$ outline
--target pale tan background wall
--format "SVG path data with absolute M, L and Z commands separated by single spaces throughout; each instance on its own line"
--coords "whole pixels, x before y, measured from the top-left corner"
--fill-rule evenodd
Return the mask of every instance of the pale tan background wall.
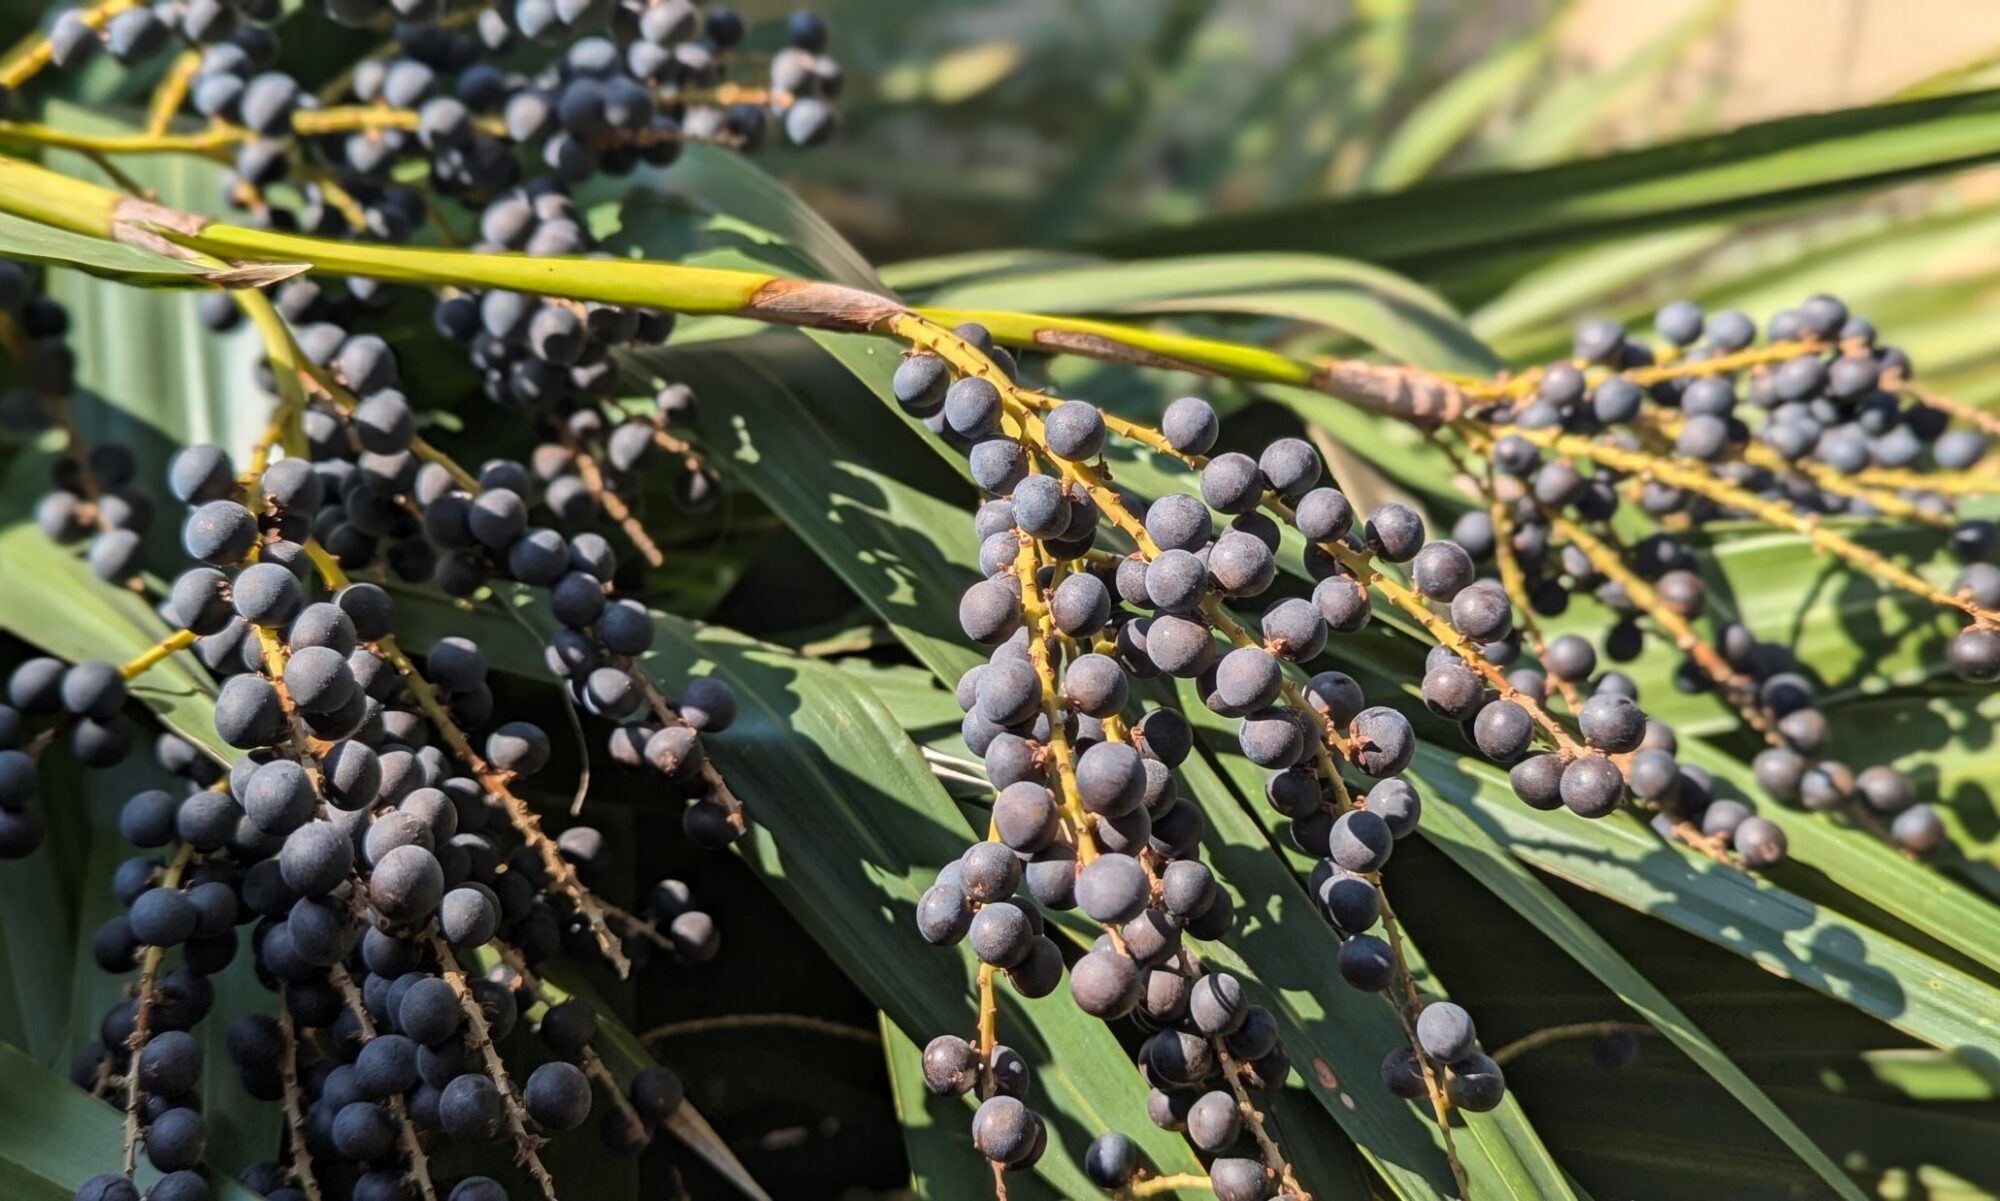
M 1664 96 L 1693 95 L 1699 84 L 1720 81 L 1727 85 L 1715 115 L 1727 124 L 1882 97 L 1930 74 L 1964 65 L 1984 52 L 2000 53 L 2000 0 L 1738 0 L 1713 34 L 1688 53 L 1685 64 L 1670 75 Z M 1579 64 L 1617 63 L 1654 35 L 1707 6 L 1687 0 L 1580 0 L 1563 35 L 1564 57 Z

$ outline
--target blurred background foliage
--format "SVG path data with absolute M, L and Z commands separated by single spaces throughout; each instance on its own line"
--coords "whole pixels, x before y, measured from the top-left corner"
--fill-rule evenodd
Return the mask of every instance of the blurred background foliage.
M 1788 0 L 1502 2 L 1251 0 L 1214 4 L 1157 0 L 1092 0 L 965 4 L 904 0 L 832 0 L 855 82 L 839 154 L 794 156 L 781 168 L 786 179 L 877 263 L 1027 247 L 1175 254 L 1172 234 L 1148 243 L 1138 229 L 1277 210 L 1293 220 L 1265 225 L 1262 249 L 1317 250 L 1374 259 L 1367 223 L 1331 231 L 1311 203 L 1436 184 L 1476 216 L 1485 177 L 1801 115 L 1973 92 L 2000 79 L 2000 8 L 1974 0 L 1852 0 L 1804 9 Z M 1974 315 L 2000 268 L 1991 248 L 2000 173 L 1971 170 L 1942 179 L 1707 215 L 1690 189 L 1687 217 L 1564 240 L 1559 252 L 1526 253 L 1505 241 L 1392 264 L 1454 302 L 1480 336 L 1510 361 L 1540 359 L 1560 348 L 1579 314 L 1638 315 L 1679 294 L 1762 310 L 1790 300 L 1806 280 L 1829 277 L 1899 332 L 1934 380 L 1974 375 L 1995 349 Z

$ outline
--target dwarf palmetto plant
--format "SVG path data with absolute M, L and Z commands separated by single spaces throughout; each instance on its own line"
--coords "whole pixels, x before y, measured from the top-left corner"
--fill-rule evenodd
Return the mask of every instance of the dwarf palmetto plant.
M 844 81 L 818 17 L 763 23 L 687 3 L 278 6 L 104 2 L 55 15 L 0 64 L 14 101 L 0 144 L 0 335 L 11 360 L 0 623 L 13 639 L 0 730 L 0 930 L 11 968 L 1 1011 L 0 1174 L 21 1197 L 485 1200 L 670 1195 L 1188 1197 L 1979 1194 L 1989 1186 L 2000 937 L 1979 754 L 2000 659 L 1991 415 L 1926 383 L 1896 335 L 1809 280 L 1754 318 L 1735 305 L 1654 304 L 1645 334 L 1600 318 L 1547 347 L 1548 304 L 1492 294 L 1484 319 L 1534 356 L 1511 371 L 1435 296 L 1389 272 L 1271 244 L 1302 226 L 1282 211 L 1123 240 L 1119 265 L 1023 255 L 902 265 L 897 290 L 741 152 L 832 137 Z M 1542 246 L 1952 167 L 1993 153 L 1992 98 L 1974 95 L 1808 119 L 1654 151 L 1343 202 L 1384 259 L 1413 270 L 1495 239 Z M 1438 157 L 1407 149 L 1370 180 L 1386 188 Z

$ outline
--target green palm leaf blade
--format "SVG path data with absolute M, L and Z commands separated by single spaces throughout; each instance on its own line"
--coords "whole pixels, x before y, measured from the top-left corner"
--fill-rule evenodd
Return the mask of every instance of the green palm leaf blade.
M 1395 125 L 1361 173 L 1360 186 L 1367 191 L 1389 191 L 1409 186 L 1435 172 L 1448 157 L 1541 72 L 1557 48 L 1570 5 L 1555 4 L 1537 23 L 1498 45 L 1468 68 L 1455 74 Z
M 669 693 L 691 674 L 713 674 L 731 683 L 742 707 L 735 725 L 705 743 L 751 817 L 751 833 L 740 845 L 744 858 L 853 979 L 912 1039 L 971 1032 L 975 1018 L 969 953 L 928 947 L 916 934 L 912 912 L 938 867 L 960 855 L 975 834 L 930 774 L 890 713 L 849 673 L 728 631 L 655 613 L 656 642 L 642 666 Z M 1036 1170 L 1065 1196 L 1089 1194 L 1076 1162 L 1090 1139 L 1107 1129 L 1123 1129 L 1137 1140 L 1149 1160 L 1166 1172 L 1198 1170 L 1185 1142 L 1144 1122 L 1145 1087 L 1104 1025 L 1081 1014 L 1065 994 L 1025 1001 L 1001 985 L 1001 1040 L 1021 1050 L 1036 1074 L 1035 1106 L 1053 1112 L 1049 1150 Z M 491 607 L 467 612 L 424 594 L 399 592 L 399 621 L 413 647 L 473 630 L 494 669 L 547 681 L 539 642 Z M 537 604 L 523 614 L 545 630 L 551 621 Z
M 892 1090 L 910 1166 L 912 1193 L 922 1201 L 955 1201 L 960 1198 L 981 1196 L 992 1187 L 991 1173 L 973 1145 L 960 1102 L 930 1093 L 922 1080 L 922 1047 L 884 1014 L 879 1023 Z M 1008 1183 L 1009 1198 L 1039 1199 L 1056 1197 L 1038 1176 Z
M 925 305 L 949 310 L 994 309 L 1063 314 L 1137 314 L 1214 313 L 1272 316 L 1322 326 L 1377 348 L 1395 359 L 1443 371 L 1485 372 L 1498 363 L 1444 301 L 1404 277 L 1363 262 L 1306 254 L 1272 252 L 1168 258 L 1134 263 L 1111 262 L 1011 272 L 994 279 L 945 287 L 926 296 Z
M 1716 134 L 1532 170 L 1472 174 L 1385 194 L 1316 201 L 1104 239 L 1098 248 L 1119 258 L 1306 248 L 1321 254 L 1350 254 L 1405 268 L 1444 265 L 1450 260 L 1580 241 L 1610 233 L 1755 213 L 1970 167 L 1993 159 L 2000 116 L 2000 92 L 1986 91 L 1771 120 Z
M 1203 751 L 1182 766 L 1181 778 L 1207 820 L 1204 854 L 1223 878 L 1258 900 L 1239 906 L 1239 931 L 1221 951 L 1260 979 L 1286 981 L 1283 1013 L 1299 1031 L 1286 1040 L 1298 1059 L 1310 1052 L 1312 1061 L 1298 1065 L 1305 1081 L 1392 1183 L 1408 1164 L 1388 1162 L 1381 1124 L 1397 1128 L 1413 1123 L 1432 1141 L 1438 1137 L 1427 1110 L 1391 1096 L 1380 1084 L 1381 1058 L 1407 1039 L 1384 999 L 1354 990 L 1333 970 L 1340 939 L 1314 907 L 1301 882 L 1251 815 L 1272 816 L 1262 799 L 1263 774 L 1236 751 L 1234 731 L 1203 707 L 1189 685 L 1179 689 L 1182 709 L 1200 734 Z M 1511 1096 L 1493 1114 L 1455 1114 L 1455 1148 L 1475 1196 L 1491 1190 L 1518 1197 L 1569 1195 L 1570 1186 Z M 1406 930 L 1401 946 L 1421 987 L 1439 991 L 1431 972 Z M 1449 1189 L 1449 1178 L 1430 1186 Z
M 73 662 L 88 659 L 124 662 L 162 641 L 174 631 L 137 594 L 103 584 L 77 555 L 50 542 L 34 524 L 22 522 L 0 528 L 0 556 L 10 567 L 0 575 L 0 627 L 60 658 Z M 129 693 L 157 715 L 165 726 L 226 761 L 236 755 L 219 741 L 210 722 L 213 686 L 187 652 L 178 652 L 129 684 Z M 32 459 L 15 464 L 0 495 L 17 496 L 46 478 L 46 461 Z
M 2000 990 L 1859 922 L 1740 871 L 1701 861 L 1664 843 L 1629 815 L 1588 822 L 1566 812 L 1543 813 L 1517 803 L 1498 771 L 1423 744 L 1412 770 L 1435 796 L 1455 806 L 1525 863 L 1618 903 L 1649 914 L 1743 956 L 1763 967 L 1846 1003 L 1952 1055 L 1986 1078 L 2000 1080 L 2000 1033 L 1981 1017 L 2000 1005 Z
M 1857 1201 L 1864 1195 L 1804 1130 L 1632 963 L 1582 920 L 1529 871 L 1514 860 L 1509 851 L 1453 805 L 1430 806 L 1423 824 L 1423 837 L 1558 944 L 1716 1080 L 1839 1195 Z
M 1733 14 L 1735 0 L 1709 0 L 1691 7 L 1679 20 L 1659 30 L 1621 61 L 1598 70 L 1577 73 L 1544 90 L 1514 126 L 1495 138 L 1491 164 L 1518 167 L 1544 164 L 1575 156 L 1593 129 L 1615 115 L 1620 96 L 1648 93 L 1694 47 Z
M 119 1149 L 122 1142 L 122 1113 L 88 1096 L 58 1074 L 11 1045 L 0 1043 L 0 1074 L 8 1083 L 0 1091 L 0 1194 L 12 1201 L 70 1201 L 77 1187 L 95 1175 L 120 1170 Z M 216 1201 L 255 1201 L 255 1196 L 229 1176 L 213 1172 L 208 1181 Z M 142 1168 L 138 1179 L 143 1187 L 159 1176 L 149 1168 Z
M 0 257 L 85 272 L 127 286 L 155 288 L 211 288 L 204 268 L 130 245 L 106 241 L 46 225 L 10 214 L 0 214 Z

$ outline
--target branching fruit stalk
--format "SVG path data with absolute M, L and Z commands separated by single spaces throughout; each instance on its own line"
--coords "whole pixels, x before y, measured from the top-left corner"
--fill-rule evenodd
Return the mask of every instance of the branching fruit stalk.
M 1636 608 L 1651 617 L 1681 651 L 1688 654 L 1750 726 L 1775 745 L 1779 739 L 1767 713 L 1756 703 L 1752 681 L 1736 672 L 1713 645 L 1701 636 L 1686 617 L 1661 601 L 1652 585 L 1627 566 L 1621 556 L 1589 530 L 1558 512 L 1544 508 L 1543 513 L 1553 536 L 1574 546 L 1587 558 L 1593 569 L 1621 587 Z
M 429 946 L 439 963 L 439 971 L 458 999 L 476 1048 L 487 1071 L 502 1096 L 505 1119 L 516 1146 L 515 1161 L 526 1167 L 541 1189 L 546 1201 L 559 1201 L 553 1179 L 540 1159 L 539 1150 L 544 1140 L 527 1129 L 521 1099 L 513 1084 L 503 1059 L 495 1046 L 481 1006 L 472 994 L 451 948 L 441 935 L 433 930 L 428 935 Z
M 1416 592 L 1378 569 L 1370 556 L 1356 551 L 1339 541 L 1317 544 L 1365 584 L 1378 592 L 1393 605 L 1418 622 L 1435 642 L 1450 649 L 1503 698 L 1522 706 L 1563 756 L 1575 757 L 1584 751 L 1561 722 L 1549 713 L 1540 702 L 1515 688 L 1502 671 L 1484 659 L 1475 645 L 1432 610 Z M 1290 508 L 1281 501 L 1267 496 L 1265 507 L 1281 515 L 1288 524 L 1295 524 Z
M 628 671 L 640 688 L 657 720 L 667 725 L 686 726 L 686 722 L 678 710 L 637 663 L 633 663 Z M 708 789 L 728 810 L 733 826 L 740 831 L 745 828 L 744 807 L 713 763 L 704 757 L 701 767 L 701 778 Z
M 1049 745 L 1057 771 L 1061 815 L 1073 832 L 1079 870 L 1098 856 L 1090 815 L 1085 809 L 1075 779 L 1075 759 L 1059 709 L 1059 684 L 1049 655 L 1048 640 L 1054 626 L 1037 580 L 1040 560 L 1035 541 L 1023 536 L 1014 566 L 1020 590 L 1024 618 L 1029 629 L 1028 656 L 1039 682 L 1043 715 L 1050 727 Z
M 601 952 L 621 978 L 629 974 L 630 963 L 617 936 L 610 931 L 602 907 L 541 827 L 539 817 L 512 789 L 512 774 L 494 767 L 472 745 L 441 702 L 433 686 L 418 673 L 414 664 L 390 636 L 374 644 L 376 650 L 404 677 L 420 707 L 454 753 L 488 793 L 500 801 L 514 828 L 538 853 L 551 884 L 575 906 L 586 921 Z
M 29 36 L 10 51 L 0 69 L 0 85 L 11 91 L 17 91 L 51 61 L 52 47 L 47 35 L 37 33 Z M 138 6 L 140 0 L 99 0 L 77 12 L 84 26 L 100 31 L 115 15 Z
M 424 1201 L 436 1201 L 436 1194 L 418 1134 L 408 1115 L 402 1096 L 393 1094 L 386 1099 L 387 1112 L 398 1127 L 398 1137 L 408 1163 L 408 1177 L 414 1180 Z M 376 1029 L 361 992 L 344 966 L 336 963 L 329 971 L 329 978 L 339 990 L 348 1009 L 354 1014 L 364 1040 L 375 1038 Z
M 1118 1194 L 1120 1198 L 1141 1199 L 1184 1190 L 1206 1190 L 1212 1187 L 1210 1178 L 1203 1174 L 1179 1173 L 1170 1175 L 1145 1177 L 1134 1181 Z
M 1312 1195 L 1304 1190 L 1282 1150 L 1265 1128 L 1264 1115 L 1256 1106 L 1242 1081 L 1242 1067 L 1228 1051 L 1221 1038 L 1211 1037 L 1209 1041 L 1237 1103 L 1237 1108 L 1258 1146 L 1268 1172 L 1284 1188 L 1286 1196 L 1312 1201 Z
M 512 791 L 512 775 L 493 766 L 478 752 L 445 707 L 433 685 L 425 679 L 391 635 L 371 645 L 404 679 L 421 710 L 449 747 L 489 795 L 499 800 L 516 832 L 537 852 L 552 887 L 568 899 L 585 919 L 598 946 L 620 978 L 628 974 L 631 967 L 617 936 L 610 931 L 602 906 L 578 876 L 575 869 L 541 828 L 540 820 L 527 803 Z M 316 540 L 308 539 L 303 547 L 327 586 L 336 593 L 350 583 L 343 569 Z
M 1489 504 L 1489 515 L 1493 530 L 1494 557 L 1503 589 L 1510 602 L 1521 614 L 1519 626 L 1535 659 L 1547 667 L 1547 642 L 1535 617 L 1524 573 L 1512 543 L 1514 525 L 1508 505 L 1496 497 Z M 1572 716 L 1581 711 L 1582 698 L 1574 683 L 1548 672 L 1546 677 L 1558 691 Z
M 301 376 L 302 356 L 288 326 L 267 297 L 257 289 L 237 289 L 230 295 L 259 334 L 280 401 L 253 448 L 245 473 L 248 480 L 259 480 L 269 463 L 272 450 L 282 447 L 287 455 L 304 458 L 308 450 L 301 422 L 308 400 Z
M 391 637 L 376 647 L 408 681 L 420 706 L 458 756 L 488 790 L 500 798 L 523 839 L 536 846 L 551 877 L 558 881 L 590 922 L 593 935 L 622 978 L 629 972 L 629 962 L 599 912 L 600 902 L 583 885 L 570 864 L 540 830 L 538 818 L 511 791 L 509 778 L 486 763 Z M 282 427 L 288 448 L 293 437 L 302 439 L 298 419 L 304 408 L 303 378 L 337 407 L 350 411 L 358 402 L 339 380 L 301 356 L 288 329 L 262 294 L 250 293 L 245 306 L 263 333 L 281 389 L 281 413 L 273 418 L 276 425 L 293 399 L 284 381 L 297 389 L 298 404 Z M 478 480 L 446 454 L 418 438 L 411 439 L 411 449 L 420 459 L 438 464 L 466 491 L 475 495 L 482 491 Z M 662 722 L 684 726 L 684 720 L 635 663 L 629 672 Z M 742 806 L 712 763 L 704 761 L 700 772 L 715 796 L 725 805 L 738 829 L 742 829 Z M 347 585 L 345 574 L 317 542 L 309 539 L 305 549 L 328 587 L 336 591 Z
M 1469 441 L 1487 441 L 1501 433 L 1517 435 L 1539 446 L 1576 457 L 1585 458 L 1624 473 L 1657 479 L 1661 482 L 1749 514 L 1770 525 L 1805 536 L 1814 548 L 1844 559 L 1864 573 L 1944 608 L 1959 610 L 1984 627 L 2000 626 L 2000 614 L 1980 607 L 1973 600 L 1945 592 L 1883 556 L 1826 527 L 1815 515 L 1799 515 L 1788 507 L 1721 480 L 1701 465 L 1634 452 L 1590 439 L 1553 430 L 1500 427 L 1492 434 L 1461 426 Z
M 770 1201 L 767 1194 L 690 1100 L 686 1100 L 661 1122 L 661 1126 L 753 1201 Z M 567 991 L 531 971 L 516 949 L 502 943 L 491 944 L 499 960 L 523 979 L 537 1005 L 552 1006 L 573 999 Z M 586 1048 L 584 1059 L 585 1072 L 602 1085 L 614 1096 L 615 1105 L 633 1121 L 643 1123 L 643 1119 L 616 1080 L 615 1075 L 593 1048 Z M 642 1042 L 655 1036 L 651 1033 L 640 1037 Z
M 1443 1088 L 1415 1035 L 1414 1019 L 1420 1004 L 1416 995 L 1414 977 L 1403 950 L 1392 907 L 1378 872 L 1366 877 L 1377 894 L 1397 980 L 1405 1003 L 1386 998 L 1403 1029 L 1411 1051 L 1417 1058 L 1439 1125 L 1446 1153 L 1464 1196 L 1462 1167 L 1452 1146 Z M 1336 747 L 1344 757 L 1348 753 L 1346 743 L 1327 715 L 1317 712 L 1287 676 L 1281 682 L 1282 695 L 1296 711 L 1312 714 L 1322 729 L 1323 737 L 1315 742 L 1315 753 L 1321 771 L 1327 778 L 1335 796 L 1337 812 L 1345 812 L 1355 805 L 1328 746 Z M 1246 630 L 1230 616 L 1218 601 L 1212 599 L 1204 605 L 1204 613 L 1236 646 L 1256 645 Z
M 572 901 L 586 920 L 599 947 L 621 977 L 630 972 L 619 938 L 610 932 L 597 898 L 583 885 L 574 868 L 542 830 L 537 815 L 511 790 L 511 778 L 485 761 L 392 636 L 375 645 L 408 684 L 420 708 L 454 752 L 488 792 L 500 800 L 513 825 L 527 843 L 535 847 L 552 882 Z M 262 337 L 280 393 L 280 405 L 271 422 L 277 436 L 260 444 L 267 456 L 271 441 L 285 445 L 289 454 L 304 452 L 301 421 L 306 401 L 304 382 L 309 380 L 334 402 L 350 409 L 356 401 L 341 383 L 303 359 L 289 330 L 266 297 L 252 290 L 239 290 L 235 297 Z M 349 583 L 344 571 L 315 539 L 306 540 L 305 551 L 328 589 L 337 592 Z M 476 493 L 478 482 L 447 456 L 426 447 L 431 458 Z M 724 786 L 720 791 L 740 822 L 740 807 Z M 634 672 L 652 700 L 657 695 L 641 672 Z M 310 772 L 317 774 L 317 764 L 302 754 Z M 282 677 L 282 660 L 275 665 L 274 678 Z M 704 773 L 714 773 L 712 765 L 704 764 Z
M 636 1144 L 643 1147 L 651 1141 L 652 1133 L 616 1078 L 593 1046 L 586 1044 L 582 1049 L 581 1064 L 585 1074 L 602 1088 L 620 1112 L 633 1136 Z M 503 943 L 495 943 L 499 958 L 504 965 L 518 976 L 532 1001 L 530 1008 L 539 1007 L 544 1011 L 568 997 L 555 997 L 550 994 L 558 991 L 545 984 L 527 964 L 517 949 Z
M 174 117 L 181 107 L 200 68 L 202 57 L 200 50 L 189 49 L 176 56 L 173 64 L 157 86 L 148 104 L 146 132 L 149 137 L 163 137 L 170 128 Z
M 1309 716 L 1318 728 L 1319 736 L 1315 741 L 1316 763 L 1335 797 L 1337 812 L 1344 812 L 1353 806 L 1352 796 L 1338 770 L 1335 754 L 1344 759 L 1351 757 L 1352 747 L 1349 738 L 1337 728 L 1329 716 L 1312 704 L 1289 675 L 1280 675 L 1280 695 L 1294 711 Z M 1262 645 L 1227 610 L 1219 599 L 1209 598 L 1203 602 L 1202 612 L 1212 626 L 1222 633 L 1235 647 L 1258 646 Z
M 129 1053 L 125 1082 L 126 1088 L 123 1151 L 123 1173 L 130 1179 L 135 1169 L 137 1146 L 140 1140 L 140 1115 L 142 1100 L 139 1066 L 140 1055 L 147 1043 L 156 979 L 164 957 L 163 948 L 148 946 L 142 954 L 135 1001 L 134 1028 L 126 1043 Z M 165 889 L 177 889 L 182 876 L 193 857 L 193 846 L 183 842 L 164 872 L 158 886 Z
M 1988 496 L 2000 494 L 2000 473 L 1992 469 L 1990 463 L 1971 470 L 1955 472 L 1921 472 L 1904 469 L 1866 468 L 1851 477 L 1861 483 L 1883 488 L 1921 490 L 1940 495 L 1967 496 Z
M 1616 371 L 1591 367 L 1579 360 L 1572 360 L 1591 385 L 1616 375 L 1644 388 L 1672 380 L 1731 374 L 1830 349 L 1829 343 L 1801 338 L 1767 343 L 1708 358 L 1674 358 L 1649 366 L 1627 368 Z M 1472 380 L 1464 384 L 1467 396 L 1488 403 L 1533 396 L 1546 374 L 1546 368 L 1535 367 L 1494 380 Z
M 1942 412 L 1953 419 L 1965 422 L 1989 437 L 2000 437 L 2000 417 L 1987 411 L 1924 389 L 1909 387 L 1905 381 L 1902 392 L 1926 407 Z
M 997 1045 L 997 999 L 994 978 L 996 968 L 983 962 L 976 971 L 977 1009 L 976 1047 L 979 1058 L 980 1096 L 987 1097 L 996 1095 L 994 1052 Z M 996 1201 L 1006 1201 L 1005 1165 L 995 1161 L 991 1166 Z
M 576 470 L 588 493 L 618 526 L 649 566 L 659 569 L 665 562 L 664 554 L 622 496 L 609 487 L 597 462 L 580 441 L 565 429 L 561 431 L 562 441 L 572 453 Z
M 128 681 L 136 678 L 177 652 L 192 646 L 197 637 L 192 631 L 183 629 L 175 632 L 120 666 L 119 670 L 122 678 Z
M 1009 414 L 1020 426 L 1025 444 L 1049 461 L 1057 463 L 1066 480 L 1085 486 L 1107 518 L 1134 540 L 1147 560 L 1160 553 L 1141 521 L 1096 470 L 1052 455 L 1037 410 L 1046 407 L 1047 399 L 1018 387 L 967 341 L 914 316 L 894 323 L 895 330 L 921 348 L 937 354 L 963 373 L 986 379 L 1000 394 Z M 1422 621 L 1442 642 L 1447 636 L 1457 650 L 1494 678 L 1503 694 L 1519 692 L 1408 590 L 1378 573 L 1367 556 L 1356 554 L 1343 545 L 1323 545 L 1324 550 L 1340 556 L 1344 565 Z M 1392 1004 L 1421 1066 L 1451 1167 L 1463 1193 L 1463 1169 L 1452 1146 L 1445 1095 L 1414 1034 L 1416 998 L 1414 981 L 1392 924 L 1389 941 L 1397 973 L 1410 1007 L 1407 1011 Z M 1284 696 L 1301 712 L 1317 715 L 1325 737 L 1314 741 L 1321 768 L 1344 810 L 1352 804 L 1327 747 L 1332 744 L 1347 752 L 1340 734 L 1287 679 L 1283 681 Z M 1023 608 L 1030 621 L 1031 660 L 1038 645 L 1045 662 L 1047 644 L 1041 640 L 1040 595 L 1035 573 L 1039 566 L 1031 540 L 1025 540 L 1015 568 L 1022 581 Z M 1211 597 L 1203 603 L 1203 614 L 1238 645 L 1255 645 L 1254 640 L 1226 611 L 1218 599 Z M 1528 697 L 1519 701 L 1547 727 L 1562 746 L 1576 754 L 1574 742 Z M 1262 505 L 1295 526 L 1295 516 L 1280 498 L 1267 494 Z M 1046 705 L 1053 705 L 1053 674 L 1037 663 Z M 1285 1162 L 1272 1143 L 1265 1152 L 1274 1172 Z M 1051 711 L 1052 737 L 1061 738 L 1061 725 Z M 1382 895 L 1384 919 L 1392 923 L 1386 895 Z M 1249 1104 L 1239 1084 L 1232 1082 L 1243 1105 Z M 1381 895 L 1380 879 L 1372 881 Z M 1259 1126 L 1260 1146 L 1266 1143 Z M 1164 437 L 1153 435 L 1164 447 Z
M 280 1066 L 283 1105 L 291 1160 L 290 1175 L 309 1201 L 320 1201 L 320 1192 L 314 1175 L 306 1128 L 306 1123 L 298 1074 L 298 1039 L 281 986 L 278 1019 L 282 1040 L 282 1054 Z
M 1403 948 L 1399 923 L 1385 889 L 1381 888 L 1378 875 L 1377 888 L 1381 903 L 1381 920 L 1397 968 L 1396 975 L 1402 994 L 1401 1004 L 1390 1000 L 1421 1073 L 1450 1168 L 1460 1197 L 1469 1198 L 1471 1194 L 1463 1165 L 1455 1150 L 1449 1116 L 1450 1102 L 1438 1069 L 1424 1050 L 1416 1029 L 1416 1017 L 1423 1007 Z
M 1809 459 L 1789 460 L 1754 439 L 1742 446 L 1739 457 L 1743 463 L 1789 478 L 1804 478 L 1825 492 L 1864 502 L 1883 517 L 1951 528 L 1957 523 L 1949 516 L 1926 509 L 1893 490 L 1871 486 L 1857 475 L 1850 475 Z M 1635 423 L 1643 431 L 1656 432 L 1661 443 L 1669 446 L 1684 424 L 1677 416 L 1662 413 L 1649 415 L 1643 422 Z
M 298 365 L 306 383 L 316 392 L 343 412 L 351 412 L 360 401 L 338 380 L 324 368 L 302 359 Z M 408 449 L 421 461 L 436 464 L 445 470 L 459 488 L 476 496 L 481 490 L 478 480 L 454 459 L 420 437 L 411 437 Z
M 676 949 L 672 940 L 660 932 L 653 922 L 607 901 L 600 901 L 608 915 L 619 922 L 630 932 L 639 934 L 659 948 L 671 952 Z M 527 979 L 534 981 L 532 975 L 527 972 L 525 966 L 515 968 Z

